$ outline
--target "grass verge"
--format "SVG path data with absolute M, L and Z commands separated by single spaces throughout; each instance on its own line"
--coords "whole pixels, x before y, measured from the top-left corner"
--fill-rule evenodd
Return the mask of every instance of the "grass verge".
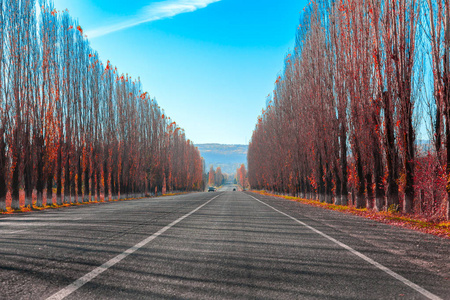
M 434 235 L 445 238 L 450 239 L 450 222 L 440 221 L 442 222 L 430 221 L 425 218 L 425 217 L 417 215 L 406 214 L 398 212 L 388 212 L 384 211 L 378 212 L 367 208 L 361 209 L 357 209 L 351 206 L 344 206 L 320 202 L 320 201 L 304 199 L 297 197 L 273 194 L 266 191 L 260 191 L 252 190 L 251 192 L 267 196 L 271 196 L 285 199 L 309 205 L 350 214 L 356 215 L 394 226 L 402 227 Z

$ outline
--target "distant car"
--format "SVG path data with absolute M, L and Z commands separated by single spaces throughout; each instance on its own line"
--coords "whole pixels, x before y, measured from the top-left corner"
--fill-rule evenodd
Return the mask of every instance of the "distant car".
M 236 188 L 233 188 L 233 191 L 236 191 Z
M 208 192 L 215 192 L 215 188 L 213 187 L 209 187 L 208 190 Z

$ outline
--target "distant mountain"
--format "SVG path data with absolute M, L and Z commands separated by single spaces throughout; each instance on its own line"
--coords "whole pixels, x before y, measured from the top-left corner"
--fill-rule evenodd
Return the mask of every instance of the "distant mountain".
M 220 166 L 223 173 L 231 174 L 235 174 L 237 169 L 241 164 L 245 164 L 247 168 L 247 157 L 248 145 L 237 145 L 215 144 L 196 144 L 195 146 L 199 149 L 201 156 L 205 159 L 205 163 L 206 173 L 212 164 L 215 169 Z

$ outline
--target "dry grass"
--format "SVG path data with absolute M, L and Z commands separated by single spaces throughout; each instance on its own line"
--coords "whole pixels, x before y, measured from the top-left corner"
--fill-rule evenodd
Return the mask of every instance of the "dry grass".
M 442 221 L 440 222 L 427 220 L 424 216 L 406 214 L 397 212 L 388 212 L 384 211 L 378 212 L 367 208 L 361 209 L 357 209 L 351 206 L 344 206 L 320 202 L 320 201 L 304 199 L 296 197 L 272 194 L 265 191 L 251 191 L 263 195 L 277 197 L 309 205 L 356 215 L 374 220 L 383 223 L 395 226 L 407 228 L 445 238 L 450 239 L 450 222 Z

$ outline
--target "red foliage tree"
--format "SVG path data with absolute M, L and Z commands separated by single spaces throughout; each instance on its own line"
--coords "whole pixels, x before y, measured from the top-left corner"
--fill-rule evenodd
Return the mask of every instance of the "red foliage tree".
M 273 94 L 268 97 L 266 108 L 258 119 L 249 147 L 248 155 L 249 181 L 253 188 L 300 195 L 309 198 L 346 205 L 349 194 L 353 206 L 377 209 L 402 209 L 407 213 L 424 211 L 419 202 L 430 196 L 422 191 L 434 181 L 432 203 L 445 203 L 442 193 L 443 144 L 448 155 L 450 146 L 442 143 L 448 121 L 447 84 L 449 65 L 450 24 L 448 0 L 427 1 L 430 14 L 421 8 L 421 2 L 414 0 L 397 1 L 385 0 L 343 0 L 339 1 L 321 0 L 312 2 L 305 8 L 298 27 L 294 52 L 286 56 L 284 71 L 277 77 Z M 420 50 L 430 46 L 433 64 L 434 94 L 435 102 L 433 119 L 435 154 L 440 159 L 432 160 L 417 156 L 416 131 L 416 101 L 420 100 L 423 72 Z M 419 20 L 429 20 L 429 25 L 422 28 L 429 31 L 431 45 L 420 38 L 423 33 L 418 25 Z M 424 162 L 433 161 L 434 177 L 424 173 Z M 448 209 L 434 209 L 434 214 L 448 219 Z M 450 173 L 447 162 L 446 177 Z
M 88 201 L 103 201 L 118 198 L 122 195 L 139 196 L 153 191 L 160 192 L 165 185 L 168 190 L 199 190 L 202 186 L 202 161 L 198 151 L 175 123 L 168 124 L 168 119 L 155 100 L 142 91 L 139 80 L 133 80 L 127 75 L 120 75 L 109 60 L 104 66 L 83 35 L 81 27 L 66 12 L 58 12 L 45 0 L 38 15 L 35 10 L 35 1 L 31 0 L 3 1 L 0 10 L 0 209 L 7 210 L 7 194 L 12 198 L 11 208 L 19 209 L 21 205 L 37 206 Z

